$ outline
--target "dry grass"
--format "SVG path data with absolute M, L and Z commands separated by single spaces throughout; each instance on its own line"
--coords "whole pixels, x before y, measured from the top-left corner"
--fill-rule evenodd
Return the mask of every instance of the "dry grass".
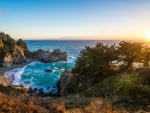
M 29 100 L 24 99 L 28 97 L 23 97 L 23 99 L 21 95 L 21 97 L 11 97 L 4 94 L 0 93 L 0 113 L 40 113 L 45 112 L 45 109 L 39 105 L 38 105 L 34 103 L 33 102 L 32 100 L 33 99 Z
M 13 96 L 9 96 L 3 93 L 0 93 L 0 113 L 128 113 L 123 110 L 114 110 L 111 105 L 107 102 L 99 98 L 88 98 L 77 96 L 58 97 L 54 98 L 50 97 L 38 97 L 25 95 L 23 94 L 15 97 Z
M 66 113 L 129 113 L 127 111 L 123 110 L 116 110 L 112 108 L 112 107 L 109 103 L 104 101 L 105 100 L 99 99 L 93 99 L 89 105 L 82 109 L 72 109 L 67 111 Z

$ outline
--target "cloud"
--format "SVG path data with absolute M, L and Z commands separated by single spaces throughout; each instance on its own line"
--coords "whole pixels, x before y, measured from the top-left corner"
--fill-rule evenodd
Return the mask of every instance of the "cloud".
M 7 14 L 8 13 L 4 11 L 0 11 L 0 16 L 6 16 Z

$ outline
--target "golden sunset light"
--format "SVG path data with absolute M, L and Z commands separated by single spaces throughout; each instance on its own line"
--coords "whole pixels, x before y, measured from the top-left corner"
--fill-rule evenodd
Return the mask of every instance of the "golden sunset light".
M 146 32 L 145 35 L 146 41 L 150 41 L 150 31 L 148 32 Z

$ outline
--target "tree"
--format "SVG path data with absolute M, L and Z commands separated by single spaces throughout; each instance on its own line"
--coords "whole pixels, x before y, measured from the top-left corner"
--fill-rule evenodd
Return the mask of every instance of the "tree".
M 124 61 L 126 65 L 126 67 L 127 69 L 130 65 L 131 67 L 131 65 L 135 60 L 136 62 L 137 57 L 138 58 L 143 47 L 144 46 L 140 43 L 135 43 L 137 42 L 132 43 L 123 41 L 119 43 L 118 49 L 118 53 L 119 57 L 118 55 L 119 60 Z
M 94 47 L 87 47 L 82 51 L 81 52 L 78 58 L 77 59 L 76 65 L 74 69 L 72 70 L 74 74 L 75 73 L 84 74 L 88 76 L 92 76 L 96 78 L 100 78 L 102 79 L 110 75 L 113 71 L 110 67 L 109 63 L 117 58 L 115 46 L 114 45 L 109 47 L 109 46 L 106 45 L 106 46 L 101 43 L 96 43 L 98 44 Z
M 21 39 L 19 39 L 16 43 L 16 44 L 24 49 L 25 54 L 28 54 L 29 52 L 26 42 Z
M 1 43 L 0 54 L 0 63 L 4 62 L 3 61 L 3 59 L 7 52 L 12 53 L 14 50 L 15 44 L 16 44 L 14 39 L 9 36 L 9 35 L 2 32 L 0 32 L 0 39 Z
M 148 63 L 150 59 L 150 48 L 148 47 L 143 47 L 137 59 L 137 61 L 143 62 L 145 67 L 148 67 L 149 64 Z

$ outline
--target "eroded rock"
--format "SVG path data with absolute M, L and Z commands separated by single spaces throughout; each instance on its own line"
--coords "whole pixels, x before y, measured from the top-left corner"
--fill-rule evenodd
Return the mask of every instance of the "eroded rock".
M 67 61 L 67 53 L 66 52 L 62 52 L 58 49 L 55 50 L 51 52 L 49 51 L 45 51 L 41 49 L 38 50 L 32 53 L 33 55 L 32 54 L 33 58 L 34 58 L 44 63 L 52 62 L 61 61 Z

